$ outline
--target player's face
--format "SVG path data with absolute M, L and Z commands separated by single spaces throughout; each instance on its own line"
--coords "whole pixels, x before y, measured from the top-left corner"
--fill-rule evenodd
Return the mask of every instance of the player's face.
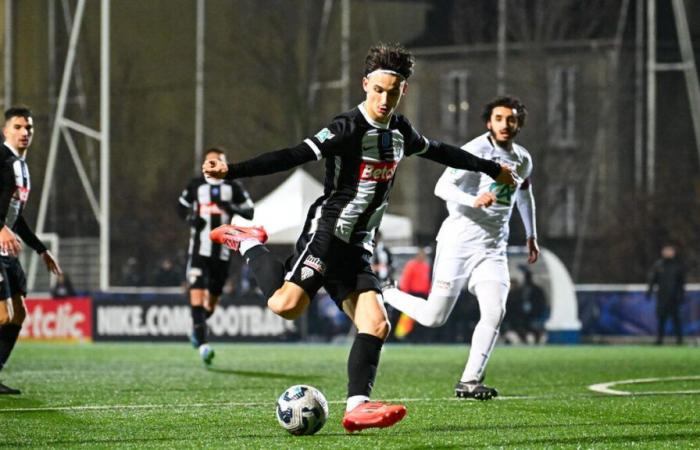
M 369 116 L 374 120 L 381 123 L 387 123 L 397 107 L 403 94 L 405 94 L 407 86 L 406 82 L 396 75 L 385 73 L 375 73 L 369 78 L 363 78 L 363 88 L 366 93 L 365 107 Z
M 226 157 L 224 153 L 212 152 L 208 152 L 205 156 L 205 161 L 216 160 L 221 161 L 225 163 L 226 161 Z
M 490 120 L 487 123 L 487 127 L 491 132 L 492 137 L 500 144 L 509 144 L 516 136 L 519 130 L 516 110 L 502 106 L 498 106 L 492 109 Z
M 34 130 L 33 125 L 33 120 L 31 117 L 27 118 L 20 116 L 15 116 L 6 121 L 3 131 L 5 142 L 18 151 L 25 151 L 31 144 Z

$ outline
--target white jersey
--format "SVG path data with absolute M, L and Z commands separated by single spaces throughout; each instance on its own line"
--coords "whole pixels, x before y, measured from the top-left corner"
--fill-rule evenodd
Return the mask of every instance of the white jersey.
M 448 199 L 446 203 L 449 215 L 443 223 L 436 239 L 449 241 L 462 247 L 492 249 L 505 252 L 507 246 L 509 231 L 508 225 L 516 199 L 516 192 L 530 175 L 533 167 L 531 156 L 525 148 L 513 142 L 511 152 L 493 144 L 489 131 L 464 145 L 463 149 L 479 157 L 510 165 L 517 177 L 517 187 L 497 183 L 486 174 L 450 168 L 445 171 L 436 185 L 436 193 L 448 187 L 456 186 L 462 193 L 462 199 L 477 196 L 489 191 L 496 195 L 496 202 L 488 207 L 475 208 L 453 200 Z

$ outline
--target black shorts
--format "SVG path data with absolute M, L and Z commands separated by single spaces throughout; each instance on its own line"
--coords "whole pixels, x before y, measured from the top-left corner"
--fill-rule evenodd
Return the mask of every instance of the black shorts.
M 188 262 L 186 276 L 189 289 L 207 289 L 211 295 L 219 295 L 223 292 L 223 287 L 228 277 L 229 271 L 230 261 L 225 261 L 217 258 L 213 258 L 199 255 L 190 255 Z
M 13 295 L 19 294 L 26 297 L 27 286 L 26 275 L 17 257 L 0 256 L 0 276 L 2 279 L 0 282 L 0 300 L 4 300 L 11 297 Z
M 311 300 L 318 290 L 323 286 L 335 303 L 342 309 L 342 301 L 350 294 L 356 291 L 372 291 L 381 292 L 380 284 L 378 279 L 371 269 L 370 260 L 371 256 L 370 252 L 360 247 L 346 243 L 326 232 L 319 232 L 312 234 L 303 234 L 297 242 L 294 255 L 287 260 L 286 265 L 287 272 L 285 279 L 302 287 Z

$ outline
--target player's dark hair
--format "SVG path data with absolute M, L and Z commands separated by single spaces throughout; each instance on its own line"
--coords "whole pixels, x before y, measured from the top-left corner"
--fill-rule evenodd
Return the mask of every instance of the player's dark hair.
M 211 147 L 207 149 L 206 149 L 204 153 L 205 155 L 211 153 L 221 154 L 225 154 L 225 150 L 220 147 Z
M 414 58 L 411 53 L 398 43 L 378 43 L 370 48 L 365 59 L 365 76 L 376 70 L 381 69 L 394 71 L 402 75 L 407 80 L 413 73 Z
M 502 96 L 494 99 L 485 106 L 482 113 L 482 118 L 485 123 L 489 121 L 491 117 L 494 108 L 499 107 L 504 107 L 513 109 L 516 111 L 516 115 L 519 127 L 521 128 L 525 125 L 525 121 L 527 116 L 527 109 L 523 103 L 518 98 L 509 96 Z
M 6 122 L 14 117 L 22 117 L 28 119 L 32 117 L 32 113 L 30 109 L 26 107 L 20 106 L 13 106 L 5 111 L 4 116 Z

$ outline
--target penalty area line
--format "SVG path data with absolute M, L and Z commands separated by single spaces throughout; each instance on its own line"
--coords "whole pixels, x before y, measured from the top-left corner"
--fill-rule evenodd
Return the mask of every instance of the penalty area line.
M 182 409 L 213 408 L 213 407 L 228 408 L 265 407 L 274 406 L 274 401 L 269 402 L 245 402 L 205 403 L 161 404 L 132 404 L 98 405 L 55 406 L 37 407 L 13 408 L 0 409 L 0 414 L 9 413 L 50 412 L 67 412 L 100 411 L 138 410 L 161 409 Z M 451 401 L 455 401 L 467 403 L 474 403 L 473 401 L 451 397 L 447 398 L 402 398 L 386 399 L 382 401 L 393 403 L 425 403 Z M 539 399 L 545 397 L 533 396 L 501 396 L 494 399 L 502 401 L 513 400 L 520 400 Z M 330 404 L 345 404 L 346 400 L 335 400 L 327 402 Z

